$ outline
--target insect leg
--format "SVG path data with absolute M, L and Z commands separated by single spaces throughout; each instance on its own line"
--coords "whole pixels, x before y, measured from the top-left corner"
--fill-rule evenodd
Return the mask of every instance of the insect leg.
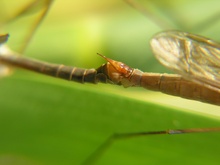
M 115 141 L 120 140 L 131 138 L 134 138 L 142 136 L 157 135 L 167 134 L 170 135 L 182 134 L 191 133 L 196 133 L 215 132 L 220 132 L 220 128 L 193 128 L 191 129 L 174 129 L 159 131 L 142 132 L 134 133 L 122 133 L 114 134 L 107 139 L 106 140 L 106 141 L 97 148 L 96 151 L 91 154 L 82 164 L 83 165 L 90 165 L 95 164 L 98 160 L 107 150 Z
M 44 0 L 38 1 L 40 0 L 36 0 L 26 6 L 22 9 L 13 17 L 7 21 L 7 23 L 26 15 L 31 14 L 36 10 L 38 11 L 39 9 L 41 10 L 39 16 L 37 17 L 39 17 L 34 23 L 27 33 L 26 38 L 25 36 L 24 43 L 26 44 L 23 44 L 19 51 L 19 53 L 23 53 L 26 48 L 30 42 L 33 36 L 37 29 L 40 25 L 43 20 L 46 16 L 54 0 Z

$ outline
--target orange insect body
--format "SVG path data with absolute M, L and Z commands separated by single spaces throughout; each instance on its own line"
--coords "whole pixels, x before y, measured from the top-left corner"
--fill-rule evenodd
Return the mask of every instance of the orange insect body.
M 106 68 L 107 66 L 107 75 L 108 75 L 110 80 L 115 84 L 119 84 L 124 86 L 125 87 L 131 86 L 130 80 L 131 77 L 134 70 L 127 65 L 121 62 L 113 60 L 104 56 L 100 54 L 97 54 L 104 58 L 108 62 Z

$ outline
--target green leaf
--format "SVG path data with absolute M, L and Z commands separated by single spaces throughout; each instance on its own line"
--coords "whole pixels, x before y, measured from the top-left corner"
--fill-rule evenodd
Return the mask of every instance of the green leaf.
M 218 127 L 220 122 L 209 118 L 171 109 L 137 100 L 106 93 L 103 89 L 107 90 L 110 87 L 99 89 L 99 85 L 84 85 L 67 82 L 55 79 L 33 74 L 30 80 L 19 75 L 24 72 L 20 72 L 12 77 L 6 78 L 0 81 L 0 89 L 1 93 L 0 98 L 0 128 L 1 132 L 0 141 L 0 163 L 7 165 L 7 160 L 12 163 L 14 159 L 16 162 L 10 164 L 38 164 L 80 164 L 88 158 L 109 137 L 114 133 L 126 133 L 150 131 L 162 130 L 179 128 Z M 199 134 L 165 135 L 156 135 L 137 137 L 115 141 L 98 159 L 96 163 L 101 164 L 187 164 L 215 164 L 220 161 L 218 154 L 220 151 L 218 143 L 220 137 L 220 133 L 197 133 Z

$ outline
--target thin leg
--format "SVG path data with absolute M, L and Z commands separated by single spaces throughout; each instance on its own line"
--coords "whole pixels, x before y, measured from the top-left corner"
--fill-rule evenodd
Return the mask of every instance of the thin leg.
M 161 28 L 164 29 L 168 29 L 172 28 L 171 25 L 170 25 L 162 19 L 152 12 L 149 8 L 145 7 L 144 7 L 140 4 L 137 2 L 134 1 L 136 0 L 124 0 L 125 2 L 126 3 L 131 6 L 131 7 L 135 9 L 145 16 L 149 19 L 150 19 L 157 25 Z
M 96 151 L 91 154 L 82 164 L 83 165 L 88 165 L 95 164 L 96 162 L 105 152 L 114 142 L 118 140 L 132 138 L 142 136 L 157 135 L 166 134 L 173 135 L 178 134 L 193 133 L 197 133 L 214 132 L 220 132 L 220 128 L 195 128 L 191 129 L 179 129 L 171 130 L 173 129 L 160 131 L 144 132 L 134 133 L 130 133 L 114 134 L 107 139 L 103 144 L 96 149 Z
M 200 32 L 205 30 L 212 26 L 213 24 L 219 20 L 220 16 L 220 12 L 216 13 L 215 13 L 208 18 L 199 23 L 193 27 L 189 29 L 185 24 L 179 21 L 179 19 L 172 14 L 164 11 L 163 13 L 169 17 L 169 19 L 177 26 L 175 27 L 174 27 L 167 22 L 162 18 L 161 18 L 152 12 L 147 6 L 143 6 L 139 3 L 134 0 L 122 0 L 124 1 L 133 8 L 135 9 L 145 16 L 149 19 L 150 19 L 157 25 L 161 28 L 164 29 L 172 29 L 177 27 L 183 30 L 188 31 L 193 31 L 198 33 L 198 31 Z M 154 1 L 150 2 L 153 3 L 154 3 Z M 154 4 L 155 6 L 157 5 L 155 4 Z
M 54 0 L 36 0 L 26 6 L 17 13 L 14 17 L 7 21 L 8 22 L 10 22 L 14 20 L 19 18 L 20 17 L 33 13 L 33 11 L 38 10 L 36 11 L 41 10 L 39 17 L 29 30 L 29 32 L 27 32 L 27 34 L 24 40 L 24 42 L 25 44 L 20 48 L 19 53 L 23 53 L 26 48 L 30 42 L 35 33 L 37 29 L 40 25 L 43 20 L 46 16 L 49 10 L 51 5 Z

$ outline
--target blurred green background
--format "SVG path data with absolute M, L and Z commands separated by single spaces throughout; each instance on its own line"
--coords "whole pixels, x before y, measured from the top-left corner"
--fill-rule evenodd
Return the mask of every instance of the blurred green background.
M 0 164 L 9 165 L 16 164 L 54 164 L 80 164 L 84 161 L 113 133 L 121 133 L 173 129 L 203 127 L 216 127 L 220 125 L 219 118 L 219 107 L 198 102 L 191 101 L 141 89 L 126 89 L 116 86 L 101 84 L 95 85 L 74 83 L 61 80 L 18 69 L 15 69 L 12 75 L 0 79 Z M 114 59 L 125 63 L 133 67 L 149 72 L 155 72 L 168 73 L 169 71 L 157 62 L 150 50 L 149 41 L 154 34 L 163 30 L 172 29 L 177 29 L 203 35 L 220 42 L 219 29 L 220 25 L 219 16 L 219 0 L 207 1 L 203 0 L 197 1 L 182 0 L 174 1 L 169 0 L 159 1 L 134 1 L 139 7 L 145 9 L 144 14 L 131 7 L 125 1 L 117 0 L 108 1 L 94 0 L 70 1 L 72 0 L 55 0 L 50 10 L 25 50 L 24 56 L 31 57 L 45 61 L 87 68 L 95 68 L 106 62 L 96 54 L 97 52 Z M 99 158 L 96 164 L 208 164 L 220 164 L 219 133 L 198 134 L 169 136 L 164 135 L 141 137 L 117 141 Z M 40 9 L 45 7 L 43 1 L 22 17 L 15 19 L 11 19 L 28 4 L 34 1 L 27 0 L 13 1 L 0 0 L 1 5 L 0 18 L 1 33 L 10 33 L 10 38 L 8 44 L 13 50 L 19 51 L 22 45 L 26 44 L 24 40 L 33 25 L 39 17 Z

